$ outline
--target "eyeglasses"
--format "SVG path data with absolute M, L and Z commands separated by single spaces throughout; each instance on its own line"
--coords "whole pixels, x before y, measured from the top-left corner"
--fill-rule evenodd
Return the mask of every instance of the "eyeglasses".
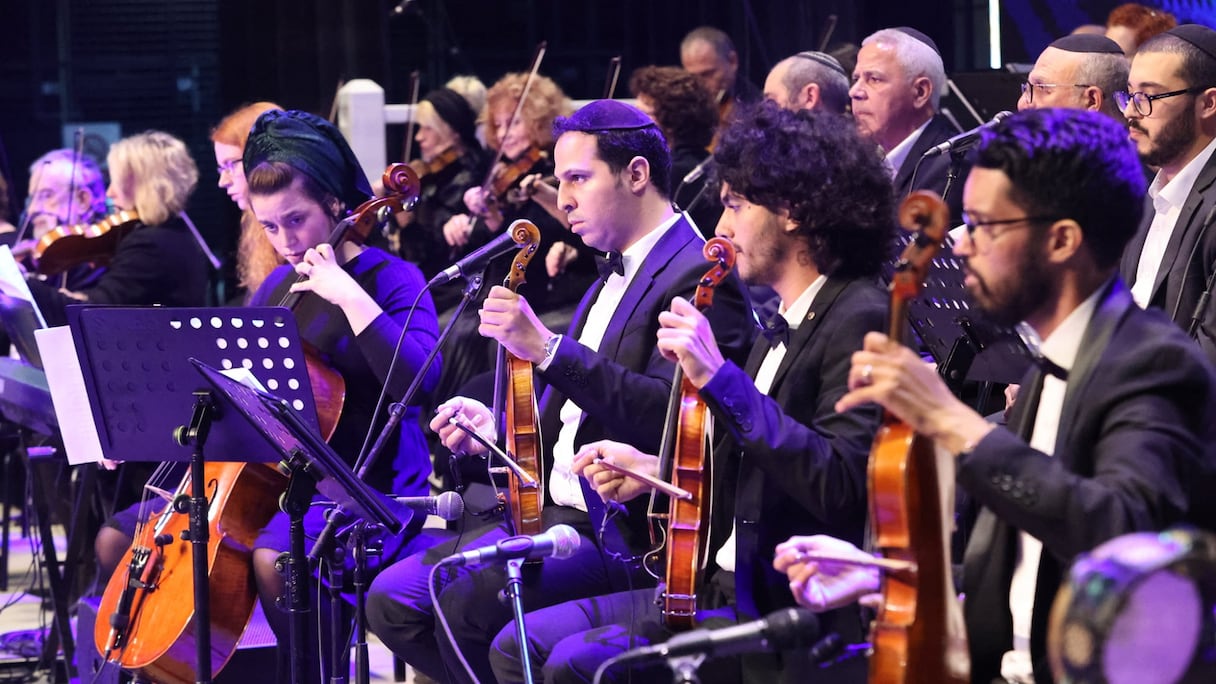
M 227 173 L 231 175 L 236 166 L 242 164 L 243 160 L 241 158 L 237 158 L 218 164 L 216 168 L 217 175 L 223 175 Z
M 993 231 L 992 227 L 1018 224 L 1022 223 L 1030 224 L 1056 221 L 1057 217 L 1043 216 L 1029 216 L 1011 219 L 991 220 L 977 220 L 969 213 L 964 211 L 962 215 L 963 223 L 969 239 L 974 243 L 976 231 L 983 227 L 989 241 L 994 240 L 1005 231 L 998 233 Z
M 1088 88 L 1090 84 L 1056 84 L 1034 83 L 1026 81 L 1020 84 L 1022 95 L 1026 97 L 1028 103 L 1033 103 L 1035 89 L 1046 91 L 1053 88 L 1061 87 Z
M 1195 94 L 1205 91 L 1205 87 L 1192 87 L 1163 93 L 1150 95 L 1140 91 L 1129 93 L 1125 91 L 1119 91 L 1112 94 L 1121 111 L 1126 109 L 1129 102 L 1133 104 L 1135 110 L 1138 115 L 1146 117 L 1151 115 L 1153 101 L 1185 94 Z

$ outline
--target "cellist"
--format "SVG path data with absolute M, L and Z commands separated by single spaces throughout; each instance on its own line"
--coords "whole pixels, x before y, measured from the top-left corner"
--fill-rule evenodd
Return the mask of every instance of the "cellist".
M 370 186 L 354 155 L 334 125 L 306 112 L 271 110 L 255 120 L 243 155 L 250 207 L 274 248 L 288 262 L 271 273 L 250 299 L 253 306 L 277 306 L 289 291 L 308 293 L 293 310 L 302 338 L 321 354 L 345 381 L 345 403 L 330 445 L 353 464 L 371 424 L 384 424 L 373 413 L 380 390 L 388 381 L 390 399 L 399 400 L 438 337 L 437 321 L 430 298 L 424 294 L 402 334 L 410 308 L 425 283 L 417 266 L 348 238 L 332 246 L 327 240 L 340 219 L 371 196 Z M 427 478 L 431 470 L 416 404 L 407 408 L 399 429 L 365 479 L 379 490 L 405 496 L 423 496 L 429 493 Z M 288 549 L 287 515 L 280 514 L 261 533 L 254 547 L 254 573 L 265 611 L 280 643 L 280 681 L 286 681 L 287 614 L 274 605 L 283 590 L 283 579 L 274 566 L 279 553 Z M 305 520 L 306 532 L 314 536 L 324 525 L 321 508 L 312 507 Z M 431 367 L 422 388 L 433 390 L 439 370 Z M 386 377 L 399 337 L 402 341 L 392 378 Z M 310 643 L 297 645 L 315 655 Z M 385 547 L 391 559 L 395 548 Z
M 725 129 L 714 154 L 722 181 L 721 198 L 724 210 L 715 232 L 735 244 L 736 270 L 745 283 L 771 286 L 781 298 L 780 313 L 757 340 L 744 366 L 726 361 L 704 316 L 682 298 L 660 315 L 659 347 L 665 357 L 678 362 L 716 419 L 709 553 L 697 616 L 698 626 L 713 627 L 748 621 L 795 603 L 784 577 L 768 566 L 775 545 L 795 530 L 834 530 L 833 534 L 860 541 L 865 520 L 867 452 L 878 422 L 874 409 L 837 413 L 832 406 L 845 392 L 849 357 L 866 333 L 885 325 L 887 306 L 875 280 L 893 235 L 893 196 L 881 160 L 844 119 L 830 115 L 788 112 L 770 102 L 742 110 Z M 652 590 L 640 590 L 569 603 L 527 615 L 533 664 L 546 670 L 546 681 L 589 680 L 603 661 L 633 646 L 664 641 L 672 634 L 659 620 Z M 656 457 L 620 443 L 602 441 L 584 445 L 573 466 L 605 500 L 625 502 L 646 492 L 645 486 L 596 462 L 600 458 L 629 469 L 655 475 Z M 859 681 L 856 666 L 828 669 L 809 679 L 800 653 L 708 662 L 699 670 L 703 681 L 756 682 L 796 681 L 834 682 Z M 518 681 L 518 647 L 508 629 L 498 634 L 491 653 L 496 673 L 502 681 Z M 862 630 L 855 610 L 824 617 L 824 629 L 859 638 Z M 664 668 L 652 674 L 609 669 L 605 681 L 638 681 L 671 680 Z M 804 194 L 801 188 L 849 188 L 832 194 Z
M 962 587 L 973 682 L 1052 682 L 1045 649 L 1048 612 L 1065 569 L 1077 555 L 1127 532 L 1161 529 L 1182 520 L 1209 525 L 1211 480 L 1216 412 L 1214 371 L 1197 345 L 1166 318 L 1137 308 L 1117 273 L 1120 254 L 1137 229 L 1143 208 L 1144 179 L 1125 128 L 1096 112 L 1048 109 L 1020 112 L 984 135 L 962 195 L 966 228 L 954 248 L 965 262 L 966 286 L 975 304 L 994 320 L 1011 325 L 1020 321 L 1039 351 L 1039 362 L 1028 371 L 1006 428 L 990 423 L 951 394 L 942 379 L 913 352 L 874 332 L 853 356 L 849 374 L 850 392 L 836 404 L 841 411 L 876 402 L 954 456 L 957 483 L 982 507 L 965 554 Z M 827 556 L 857 558 L 857 550 L 838 539 L 799 536 L 780 546 L 775 567 L 787 573 L 799 602 L 818 610 L 844 604 L 877 587 L 877 571 L 863 565 L 813 560 Z
M 620 565 L 616 557 L 644 552 L 649 543 L 644 510 L 633 511 L 626 520 L 607 520 L 598 498 L 586 492 L 570 468 L 576 449 L 584 443 L 608 437 L 654 451 L 658 445 L 674 367 L 656 351 L 658 316 L 675 296 L 690 297 L 707 266 L 701 251 L 705 243 L 693 226 L 670 206 L 669 150 L 656 124 L 637 109 L 617 101 L 598 100 L 557 122 L 555 155 L 559 202 L 574 230 L 593 248 L 618 253 L 620 270 L 609 269 L 584 298 L 568 334 L 556 335 L 538 319 L 527 296 L 499 286 L 491 289 L 480 313 L 480 334 L 498 342 L 518 358 L 535 363 L 537 383 L 549 385 L 540 399 L 541 451 L 546 489 L 542 515 L 545 529 L 562 522 L 576 528 L 584 538 L 576 556 L 526 569 L 522 597 L 527 610 L 651 581 L 640 568 Z M 392 651 L 429 677 L 467 679 L 438 626 L 427 588 L 428 571 L 438 559 L 456 550 L 455 540 L 402 561 L 381 573 L 368 592 L 368 616 L 371 629 Z M 457 644 L 481 681 L 493 681 L 487 655 L 491 639 L 511 619 L 511 610 L 496 599 L 505 582 L 503 567 L 461 567 L 439 593 L 440 608 L 451 617 Z M 488 408 L 472 398 L 455 396 L 441 406 L 431 424 L 448 448 L 475 454 L 485 450 L 448 423 L 457 412 L 491 440 L 497 433 Z M 727 356 L 739 356 L 752 333 L 741 289 L 733 279 L 718 290 L 711 316 Z M 491 544 L 508 535 L 503 523 L 497 522 L 463 534 L 461 549 Z M 605 523 L 608 527 L 603 547 L 598 532 Z

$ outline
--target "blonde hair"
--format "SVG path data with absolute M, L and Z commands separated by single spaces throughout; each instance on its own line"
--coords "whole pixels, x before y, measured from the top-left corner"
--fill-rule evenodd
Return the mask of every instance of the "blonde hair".
M 286 262 L 274 248 L 267 237 L 263 228 L 251 211 L 245 210 L 241 216 L 237 252 L 236 273 L 239 285 L 247 290 L 248 296 L 255 292 L 268 275 L 278 266 Z M 220 121 L 212 131 L 210 138 L 213 142 L 235 146 L 243 151 L 254 121 L 264 112 L 272 110 L 281 110 L 282 107 L 272 102 L 262 101 L 246 105 L 235 110 Z
M 455 139 L 458 144 L 462 143 L 459 136 L 454 130 L 438 113 L 431 102 L 422 99 L 417 105 L 415 112 L 415 123 L 420 127 L 429 127 L 434 129 L 442 134 L 447 135 Z
M 537 75 L 528 92 L 528 97 L 521 111 L 521 117 L 525 123 L 531 142 L 543 148 L 549 148 L 553 142 L 553 124 L 556 117 L 570 114 L 573 110 L 571 102 L 557 84 L 548 77 Z M 486 124 L 486 144 L 493 149 L 498 149 L 501 143 L 492 122 L 493 114 L 499 110 L 512 112 L 520 100 L 528 74 L 524 73 L 509 73 L 501 78 L 487 92 L 485 109 L 480 120 Z
M 152 130 L 120 140 L 111 147 L 107 158 L 112 179 L 134 203 L 134 208 L 144 225 L 159 226 L 183 211 L 198 182 L 198 169 L 184 143 L 168 133 Z
M 444 86 L 458 93 L 465 99 L 476 116 L 480 116 L 486 105 L 487 89 L 483 82 L 475 76 L 467 75 L 458 75 L 450 79 Z

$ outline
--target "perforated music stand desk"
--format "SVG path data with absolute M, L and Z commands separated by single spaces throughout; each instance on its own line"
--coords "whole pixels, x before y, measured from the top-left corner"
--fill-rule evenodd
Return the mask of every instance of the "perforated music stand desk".
M 316 428 L 318 420 L 295 320 L 288 309 L 277 307 L 237 308 L 69 307 L 67 312 L 104 457 L 132 461 L 188 461 L 192 453 L 174 441 L 173 431 L 189 420 L 195 400 L 193 392 L 205 386 L 189 359 L 198 359 L 218 369 L 247 368 L 268 389 L 289 402 L 304 422 Z M 225 461 L 263 462 L 276 460 L 280 454 L 269 448 L 253 449 L 264 441 L 245 421 L 224 421 L 207 437 L 207 458 Z

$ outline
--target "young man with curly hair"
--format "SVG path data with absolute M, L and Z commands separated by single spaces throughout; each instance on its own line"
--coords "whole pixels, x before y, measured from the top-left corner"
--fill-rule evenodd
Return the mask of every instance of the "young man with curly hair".
M 795 530 L 821 530 L 860 543 L 866 518 L 866 463 L 879 415 L 872 407 L 838 414 L 832 406 L 846 391 L 850 357 L 867 333 L 886 327 L 886 296 L 874 283 L 893 239 L 893 198 L 887 173 L 874 146 L 861 138 L 851 123 L 837 115 L 787 111 L 767 101 L 727 125 L 714 156 L 720 168 L 724 214 L 716 233 L 735 244 L 737 273 L 749 284 L 770 285 L 780 296 L 780 325 L 758 340 L 743 368 L 724 360 L 707 320 L 687 301 L 679 298 L 660 317 L 659 349 L 682 368 L 716 419 L 712 475 L 713 499 L 707 567 L 698 593 L 697 623 L 705 628 L 744 622 L 795 604 L 785 577 L 770 566 L 775 545 Z M 600 663 L 630 647 L 666 641 L 672 633 L 662 624 L 652 588 L 567 603 L 528 615 L 529 647 L 537 682 L 589 681 Z M 596 463 L 598 457 L 636 471 L 657 473 L 657 458 L 622 443 L 602 441 L 583 446 L 573 465 L 605 501 L 625 502 L 649 493 L 645 487 Z M 804 681 L 809 665 L 804 651 L 715 660 L 700 668 L 703 681 Z M 499 681 L 521 681 L 519 647 L 510 629 L 499 632 L 490 655 Z M 860 637 L 861 623 L 855 610 L 823 616 L 824 630 Z M 666 671 L 627 672 L 614 667 L 604 681 L 671 679 Z M 860 668 L 846 667 L 819 673 L 816 682 L 856 681 Z

